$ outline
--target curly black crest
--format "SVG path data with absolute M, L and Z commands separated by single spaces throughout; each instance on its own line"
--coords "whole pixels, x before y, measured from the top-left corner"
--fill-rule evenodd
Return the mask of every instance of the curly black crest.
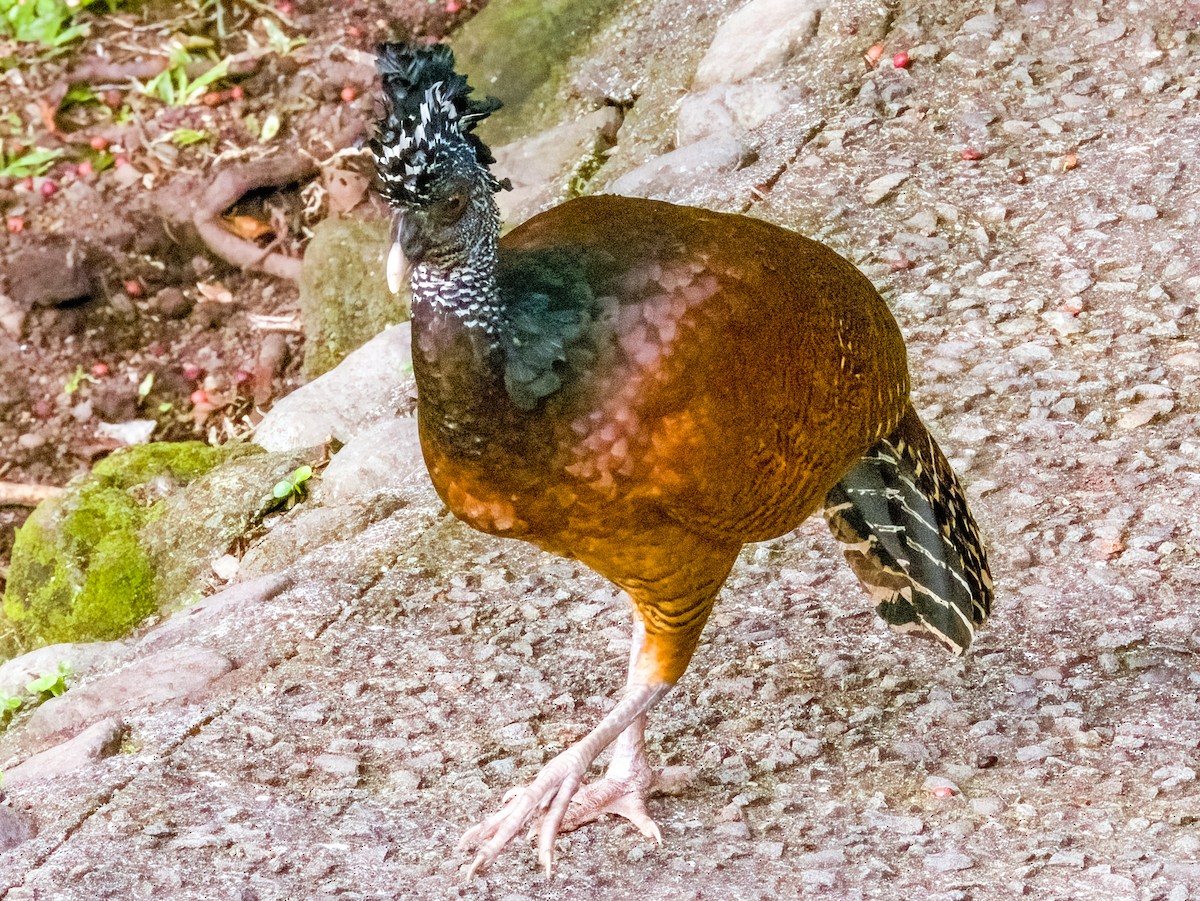
M 421 47 L 399 42 L 382 44 L 377 51 L 377 66 L 382 76 L 384 114 L 369 145 L 375 157 L 380 193 L 392 204 L 417 205 L 430 199 L 430 186 L 440 178 L 464 167 L 474 167 L 486 171 L 493 190 L 502 188 L 486 168 L 495 161 L 489 149 L 473 131 L 477 124 L 503 105 L 495 98 L 473 99 L 466 77 L 454 71 L 454 53 L 444 45 Z

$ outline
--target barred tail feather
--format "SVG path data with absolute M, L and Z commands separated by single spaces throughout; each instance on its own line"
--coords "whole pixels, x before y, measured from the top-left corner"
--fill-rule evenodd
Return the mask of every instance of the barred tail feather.
M 876 600 L 878 614 L 895 630 L 927 632 L 957 655 L 962 654 L 989 613 L 994 590 L 984 547 L 961 486 L 943 453 L 910 405 L 895 431 L 879 441 L 827 495 L 823 513 L 849 564 L 869 594 Z

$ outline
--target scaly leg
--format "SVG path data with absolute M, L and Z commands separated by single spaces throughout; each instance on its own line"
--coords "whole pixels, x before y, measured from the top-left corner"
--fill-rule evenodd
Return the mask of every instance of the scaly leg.
M 468 878 L 490 865 L 535 812 L 544 812 L 539 830 L 539 861 L 549 876 L 553 867 L 553 845 L 567 809 L 587 770 L 596 757 L 633 722 L 643 715 L 672 688 L 672 682 L 630 684 L 621 700 L 587 736 L 561 753 L 546 765 L 531 784 L 511 797 L 502 809 L 464 834 L 459 844 L 460 849 L 477 846 L 477 854 L 468 872 Z
M 654 777 L 645 759 L 643 741 L 645 715 L 677 682 L 689 663 L 714 600 L 737 555 L 737 546 L 714 546 L 678 529 L 653 546 L 670 547 L 672 554 L 662 560 L 640 556 L 627 567 L 646 572 L 640 579 L 614 579 L 633 599 L 636 621 L 628 682 L 619 702 L 588 735 L 552 759 L 530 785 L 509 794 L 501 810 L 466 832 L 458 847 L 478 849 L 467 878 L 487 868 L 527 823 L 540 817 L 537 827 L 539 864 L 551 875 L 555 841 L 565 821 L 576 826 L 607 810 L 627 815 L 644 833 L 660 837 L 645 808 L 644 800 Z M 580 813 L 568 819 L 568 809 L 591 763 L 612 742 L 618 742 L 608 776 L 581 799 Z M 691 565 L 681 570 L 675 560 L 688 559 Z
M 633 823 L 643 835 L 662 844 L 661 831 L 648 812 L 645 803 L 655 783 L 657 775 L 646 758 L 644 747 L 644 732 L 647 716 L 643 714 L 635 719 L 616 739 L 612 758 L 603 779 L 582 787 L 574 797 L 560 827 L 559 832 L 572 831 L 609 813 L 623 817 Z M 635 606 L 633 610 L 633 632 L 627 681 L 631 685 L 635 677 L 636 664 L 645 640 L 645 626 Z

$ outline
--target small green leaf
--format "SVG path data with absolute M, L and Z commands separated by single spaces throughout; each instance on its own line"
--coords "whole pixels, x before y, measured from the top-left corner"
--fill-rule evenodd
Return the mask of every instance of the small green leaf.
M 169 139 L 176 145 L 181 147 L 212 140 L 212 135 L 206 131 L 182 128 L 172 131 Z
M 153 388 L 155 380 L 155 374 L 149 371 L 146 376 L 141 381 L 138 388 L 138 398 L 140 402 L 145 399 Z
M 77 366 L 76 371 L 68 379 L 64 386 L 64 393 L 71 395 L 75 394 L 80 388 L 84 382 L 92 383 L 96 383 L 96 379 L 88 373 L 84 371 L 81 366 Z
M 278 132 L 281 124 L 279 117 L 276 113 L 272 112 L 264 119 L 259 136 L 259 140 L 264 143 L 270 141 Z
M 289 480 L 284 480 L 275 484 L 273 491 L 273 496 L 277 499 L 283 499 L 289 496 L 294 491 L 294 484 Z

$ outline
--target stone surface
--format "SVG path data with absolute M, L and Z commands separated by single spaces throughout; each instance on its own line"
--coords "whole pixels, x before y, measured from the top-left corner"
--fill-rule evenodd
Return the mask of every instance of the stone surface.
M 0 695 L 21 696 L 28 682 L 43 675 L 56 672 L 60 664 L 67 663 L 74 678 L 82 678 L 98 667 L 114 664 L 122 659 L 130 649 L 130 643 L 123 641 L 64 643 L 45 646 L 11 659 L 0 665 Z
M 137 659 L 181 648 L 204 648 L 239 666 L 207 687 L 201 703 L 125 701 L 126 752 L 56 778 L 8 788 L 4 807 L 31 827 L 0 860 L 0 894 L 74 901 L 104 897 L 412 898 L 751 899 L 803 896 L 891 901 L 1013 897 L 1090 900 L 1200 897 L 1195 762 L 1200 740 L 1196 618 L 1200 428 L 1195 246 L 1200 176 L 1184 152 L 1200 140 L 1200 64 L 1193 17 L 1184 4 L 1021 3 L 988 5 L 834 0 L 807 45 L 762 80 L 804 86 L 806 97 L 747 132 L 752 157 L 739 168 L 663 182 L 671 199 L 762 216 L 822 239 L 856 262 L 883 292 L 908 341 L 915 404 L 959 470 L 991 549 L 998 594 L 993 618 L 962 660 L 883 630 L 819 520 L 742 554 L 686 675 L 649 717 L 648 757 L 674 766 L 649 808 L 664 832 L 662 847 L 610 817 L 559 840 L 556 882 L 545 883 L 527 843 L 517 842 L 487 874 L 464 883 L 458 837 L 602 716 L 622 680 L 629 628 L 620 594 L 578 564 L 471 532 L 450 518 L 418 473 L 392 485 L 368 464 L 372 439 L 346 460 L 348 499 L 313 498 L 267 524 L 240 570 L 271 575 L 234 585 L 148 630 L 132 650 Z M 630 103 L 600 184 L 667 153 L 697 64 L 738 1 L 662 0 L 632 4 L 608 30 L 571 45 L 558 84 L 570 104 Z M 0 739 L 0 760 L 22 760 L 37 750 L 26 713 Z M 894 172 L 910 177 L 869 204 L 863 190 Z M 113 674 L 98 672 L 73 683 L 65 698 L 99 689 Z M 1119 423 L 1138 404 L 1168 401 L 1131 429 Z M 875 66 L 862 57 L 876 41 L 885 51 Z M 393 412 L 363 422 L 364 437 Z
M 214 682 L 234 667 L 228 658 L 207 648 L 182 646 L 142 657 L 116 672 L 86 683 L 42 704 L 35 711 L 26 728 L 37 740 L 73 733 L 105 717 L 128 710 L 168 703 L 190 702 L 199 699 Z
M 511 227 L 571 195 L 573 178 L 586 176 L 588 169 L 602 165 L 604 152 L 613 146 L 623 117 L 617 107 L 603 107 L 576 120 L 518 141 L 493 149 L 496 162 L 493 170 L 498 178 L 509 178 L 513 190 L 499 192 L 496 196 L 503 222 Z
M 701 90 L 722 82 L 735 83 L 757 76 L 773 74 L 789 61 L 815 33 L 821 13 L 829 5 L 828 0 L 750 0 L 735 11 L 723 22 L 696 72 L 693 89 Z
M 5 784 L 11 787 L 34 781 L 52 778 L 75 770 L 115 753 L 119 746 L 125 725 L 119 717 L 111 717 L 90 726 L 74 737 L 58 745 L 31 756 L 16 766 L 5 770 Z
M 747 160 L 746 150 L 739 140 L 727 136 L 708 140 L 703 140 L 667 153 L 624 174 L 607 186 L 606 193 L 660 199 L 669 197 L 675 184 L 681 181 L 706 180 L 737 169 Z
M 273 452 L 318 446 L 333 437 L 347 444 L 361 431 L 414 406 L 415 394 L 411 370 L 411 331 L 409 323 L 402 323 L 379 334 L 351 354 L 343 363 L 320 379 L 306 385 L 277 402 L 256 429 L 254 441 L 262 447 Z

